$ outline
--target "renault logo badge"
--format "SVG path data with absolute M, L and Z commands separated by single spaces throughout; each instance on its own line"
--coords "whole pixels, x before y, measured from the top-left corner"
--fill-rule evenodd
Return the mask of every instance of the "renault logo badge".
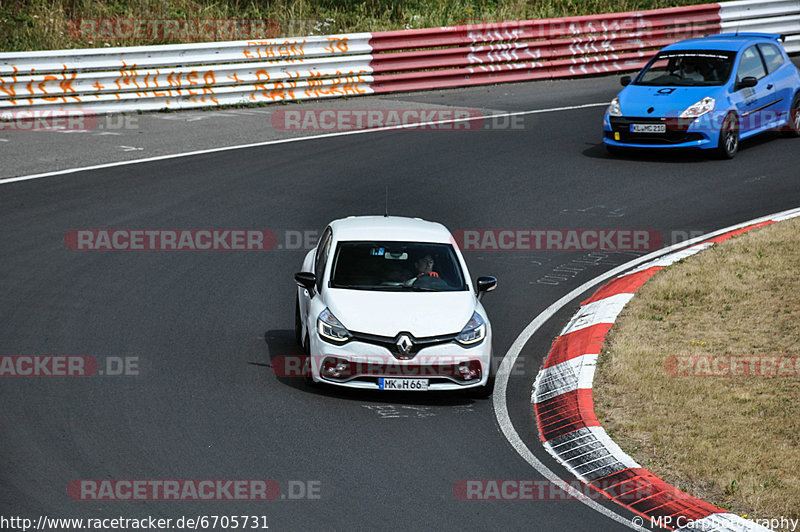
M 399 354 L 406 356 L 410 354 L 413 343 L 408 335 L 403 334 L 397 339 L 396 344 Z

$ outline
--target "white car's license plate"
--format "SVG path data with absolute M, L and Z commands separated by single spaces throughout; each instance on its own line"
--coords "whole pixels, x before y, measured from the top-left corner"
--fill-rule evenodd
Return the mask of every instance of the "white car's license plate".
M 379 389 L 384 390 L 419 391 L 428 390 L 428 379 L 388 378 L 379 378 Z
M 666 124 L 630 124 L 630 131 L 634 133 L 666 133 Z

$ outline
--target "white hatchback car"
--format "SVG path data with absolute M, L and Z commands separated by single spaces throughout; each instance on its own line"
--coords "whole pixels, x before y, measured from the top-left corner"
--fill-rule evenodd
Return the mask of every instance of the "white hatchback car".
M 316 247 L 306 255 L 301 272 L 294 275 L 298 286 L 295 324 L 297 340 L 304 347 L 310 366 L 305 373 L 308 384 L 321 383 L 363 389 L 412 391 L 469 389 L 475 395 L 489 395 L 493 388 L 491 326 L 480 300 L 483 293 L 494 289 L 498 281 L 493 277 L 479 277 L 473 287 L 464 259 L 451 234 L 443 225 L 415 218 L 388 216 L 361 216 L 333 221 L 324 231 Z

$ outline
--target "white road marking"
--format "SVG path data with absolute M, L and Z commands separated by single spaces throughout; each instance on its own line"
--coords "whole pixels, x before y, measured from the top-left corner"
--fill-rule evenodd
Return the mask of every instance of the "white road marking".
M 525 461 L 529 463 L 540 474 L 596 511 L 632 529 L 643 531 L 647 529 L 637 525 L 622 516 L 590 499 L 579 497 L 580 493 L 561 479 L 551 470 L 535 457 L 516 431 L 510 418 L 506 401 L 506 393 L 510 374 L 524 346 L 540 327 L 544 324 L 563 307 L 594 286 L 629 269 L 674 251 L 737 229 L 765 221 L 800 214 L 800 207 L 748 221 L 697 237 L 648 254 L 616 267 L 576 288 L 551 305 L 536 317 L 518 336 L 504 357 L 498 370 L 492 399 L 496 418 L 503 434 L 511 445 Z
M 126 152 L 135 151 L 143 151 L 143 148 L 137 147 L 120 145 L 119 148 Z
M 358 130 L 328 133 L 324 134 L 273 140 L 241 145 L 207 149 L 145 158 L 126 161 L 113 162 L 16 177 L 0 179 L 0 185 L 16 182 L 87 171 L 177 158 L 249 148 L 298 142 L 351 135 L 415 128 L 434 125 L 507 117 L 528 115 L 580 109 L 603 106 L 608 106 L 607 102 L 570 106 L 505 113 L 474 117 L 425 122 Z

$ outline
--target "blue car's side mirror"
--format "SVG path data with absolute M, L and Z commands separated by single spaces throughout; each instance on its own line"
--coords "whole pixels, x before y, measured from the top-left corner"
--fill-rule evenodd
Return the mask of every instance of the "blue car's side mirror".
M 737 91 L 743 88 L 747 88 L 757 86 L 758 81 L 755 77 L 749 76 L 739 81 L 735 86 L 735 90 Z

